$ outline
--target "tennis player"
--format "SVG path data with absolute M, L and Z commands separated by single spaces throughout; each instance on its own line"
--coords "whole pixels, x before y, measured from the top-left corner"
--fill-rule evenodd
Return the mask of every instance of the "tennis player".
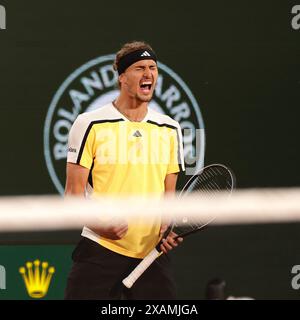
M 79 115 L 70 130 L 67 163 L 66 195 L 84 195 L 89 188 L 94 196 L 101 195 L 123 195 L 156 196 L 160 197 L 166 193 L 174 193 L 178 174 L 184 167 L 181 129 L 178 123 L 169 117 L 150 109 L 148 105 L 152 98 L 158 77 L 157 58 L 152 48 L 145 42 L 131 42 L 125 44 L 116 55 L 114 67 L 118 74 L 120 93 L 116 100 L 94 111 Z M 131 220 L 121 220 L 116 224 L 113 218 L 103 226 L 84 226 L 82 233 L 82 238 L 72 254 L 73 265 L 69 275 L 65 295 L 65 299 L 120 299 L 120 293 L 117 289 L 120 282 L 156 245 L 167 226 L 160 218 L 148 219 L 146 224 L 142 216 Z M 176 299 L 175 285 L 170 266 L 169 254 L 163 254 L 155 262 L 126 294 L 127 299 Z M 174 240 L 171 234 L 160 248 L 166 253 L 181 242 L 181 238 Z

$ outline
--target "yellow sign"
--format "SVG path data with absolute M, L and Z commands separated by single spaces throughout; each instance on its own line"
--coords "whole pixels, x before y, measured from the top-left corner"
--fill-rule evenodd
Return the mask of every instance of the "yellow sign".
M 46 296 L 52 277 L 55 271 L 54 267 L 48 267 L 48 262 L 40 262 L 38 259 L 33 262 L 27 262 L 25 267 L 19 267 L 19 271 L 23 279 L 28 293 L 30 297 L 35 298 L 42 298 Z

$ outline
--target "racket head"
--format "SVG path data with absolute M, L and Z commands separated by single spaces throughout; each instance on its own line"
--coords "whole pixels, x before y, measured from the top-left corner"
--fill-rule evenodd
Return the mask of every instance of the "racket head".
M 201 194 L 206 196 L 210 196 L 214 197 L 218 192 L 222 191 L 231 195 L 236 186 L 236 179 L 234 174 L 232 170 L 228 167 L 222 164 L 211 164 L 203 168 L 190 178 L 184 186 L 182 190 L 179 195 L 181 198 L 188 194 Z M 215 216 L 211 217 L 205 221 L 196 220 L 187 216 L 180 219 L 173 223 L 172 229 L 179 237 L 184 237 L 201 230 L 206 228 L 209 224 L 215 220 Z
M 193 193 L 200 192 L 206 194 L 214 194 L 219 191 L 227 191 L 230 195 L 236 187 L 236 179 L 234 174 L 232 170 L 228 167 L 222 164 L 212 164 L 204 167 L 200 170 L 187 181 L 179 195 L 181 197 L 189 193 Z

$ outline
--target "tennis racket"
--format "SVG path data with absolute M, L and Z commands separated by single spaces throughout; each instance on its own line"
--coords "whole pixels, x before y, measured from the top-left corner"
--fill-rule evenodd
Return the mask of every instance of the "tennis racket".
M 193 194 L 197 193 L 206 194 L 210 196 L 213 196 L 220 191 L 224 191 L 231 194 L 236 184 L 235 176 L 229 168 L 221 164 L 213 164 L 203 168 L 196 174 L 191 177 L 185 185 L 179 195 L 179 197 L 183 197 L 188 194 L 193 193 Z M 184 237 L 200 231 L 206 228 L 215 218 L 215 216 L 206 221 L 201 221 L 189 218 L 190 217 L 182 217 L 180 220 L 173 223 L 169 227 L 164 234 L 163 239 L 165 239 L 173 231 L 177 236 L 174 237 L 175 241 L 179 237 Z M 137 280 L 158 257 L 163 253 L 160 249 L 161 241 L 136 267 L 122 282 L 129 290 Z

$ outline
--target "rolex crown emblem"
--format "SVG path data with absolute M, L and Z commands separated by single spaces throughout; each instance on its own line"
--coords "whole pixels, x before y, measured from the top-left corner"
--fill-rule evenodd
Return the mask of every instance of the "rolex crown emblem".
M 55 271 L 55 267 L 48 267 L 48 262 L 40 262 L 38 259 L 33 262 L 27 262 L 25 267 L 19 267 L 19 271 L 23 279 L 28 293 L 30 297 L 35 298 L 42 298 L 46 296 L 52 277 Z

